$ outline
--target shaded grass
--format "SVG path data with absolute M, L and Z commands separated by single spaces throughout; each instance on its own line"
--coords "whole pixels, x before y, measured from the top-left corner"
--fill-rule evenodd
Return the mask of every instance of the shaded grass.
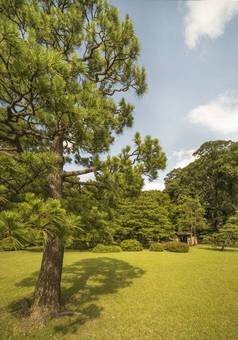
M 66 252 L 65 257 L 65 263 L 63 279 L 63 298 L 64 308 L 79 312 L 76 317 L 64 317 L 59 319 L 51 320 L 46 328 L 38 330 L 33 330 L 25 336 L 20 332 L 21 321 L 13 311 L 22 308 L 21 299 L 31 297 L 40 262 L 41 254 L 36 252 L 18 252 L 0 253 L 0 339 L 67 339 L 196 339 L 238 339 L 238 252 L 228 252 L 212 251 L 205 249 L 193 248 L 189 254 L 141 252 L 132 253 L 98 254 L 75 252 Z

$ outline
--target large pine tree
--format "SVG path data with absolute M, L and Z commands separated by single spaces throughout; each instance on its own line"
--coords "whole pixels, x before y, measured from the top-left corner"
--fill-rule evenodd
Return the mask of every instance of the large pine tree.
M 100 159 L 100 155 L 108 151 L 116 135 L 122 133 L 125 127 L 131 127 L 133 119 L 133 106 L 126 102 L 120 94 L 132 89 L 140 96 L 146 89 L 144 68 L 138 67 L 139 45 L 128 15 L 122 22 L 119 18 L 118 10 L 102 0 L 0 0 L 0 9 L 0 157 L 4 159 L 0 183 L 3 200 L 22 200 L 24 190 L 40 195 L 41 203 L 36 203 L 40 207 L 44 201 L 52 208 L 52 214 L 57 213 L 62 221 L 68 216 L 61 208 L 66 184 L 79 187 L 87 184 L 80 178 L 85 174 L 93 173 L 95 179 L 90 185 L 107 187 L 108 191 L 117 194 L 123 193 L 127 188 L 137 190 L 143 185 L 142 175 L 148 175 L 151 179 L 156 178 L 158 170 L 165 167 L 165 156 L 160 147 L 158 140 L 147 137 L 143 142 L 137 133 L 135 140 L 135 148 L 126 147 L 118 157 L 107 156 Z M 32 315 L 36 317 L 43 314 L 56 313 L 60 311 L 60 287 L 64 248 L 64 231 L 60 226 L 59 220 L 52 218 L 53 228 L 46 208 L 39 208 L 48 216 L 44 229 L 45 243 L 41 267 L 35 291 L 32 309 Z M 73 161 L 79 168 L 74 171 L 66 171 L 65 165 Z M 11 195 L 5 198 L 9 188 Z

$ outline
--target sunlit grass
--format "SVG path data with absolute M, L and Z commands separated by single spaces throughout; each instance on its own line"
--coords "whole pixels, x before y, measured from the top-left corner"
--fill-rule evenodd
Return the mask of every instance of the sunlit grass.
M 97 254 L 77 252 L 66 252 L 63 282 L 63 299 L 66 309 L 77 311 L 79 315 L 72 317 L 65 317 L 49 321 L 48 327 L 37 330 L 33 330 L 25 335 L 20 332 L 22 321 L 16 314 L 21 299 L 30 297 L 32 293 L 37 271 L 40 263 L 41 254 L 36 252 L 12 252 L 0 253 L 0 339 L 100 339 L 167 339 L 238 339 L 238 251 L 227 251 L 223 252 L 206 249 L 193 248 L 188 254 L 167 253 L 169 252 L 157 253 L 146 251 L 134 253 Z

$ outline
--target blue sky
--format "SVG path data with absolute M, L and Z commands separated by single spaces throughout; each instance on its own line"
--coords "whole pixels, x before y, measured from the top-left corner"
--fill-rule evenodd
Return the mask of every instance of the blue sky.
M 148 91 L 141 99 L 132 94 L 126 97 L 135 105 L 135 121 L 133 129 L 128 130 L 119 139 L 112 148 L 112 152 L 118 152 L 124 144 L 130 144 L 135 131 L 140 131 L 142 135 L 148 134 L 158 138 L 168 158 L 168 164 L 165 173 L 176 167 L 185 165 L 192 160 L 192 154 L 204 141 L 219 139 L 230 139 L 237 140 L 238 132 L 238 1 L 224 0 L 194 1 L 130 0 L 110 0 L 110 3 L 119 8 L 122 16 L 128 13 L 134 24 L 136 33 L 139 38 L 141 46 L 141 53 L 140 62 L 147 70 Z M 164 174 L 161 173 L 160 179 L 152 183 L 146 184 L 145 189 L 151 189 L 162 188 Z

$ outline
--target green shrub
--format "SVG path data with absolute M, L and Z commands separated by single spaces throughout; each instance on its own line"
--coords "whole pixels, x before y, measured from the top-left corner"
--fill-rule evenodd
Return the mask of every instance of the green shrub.
M 152 243 L 150 246 L 149 250 L 151 251 L 155 251 L 160 252 L 164 251 L 164 246 L 160 243 Z
M 120 252 L 122 251 L 121 247 L 117 245 L 109 245 L 99 244 L 93 248 L 92 251 L 92 252 L 97 253 L 105 253 Z
M 142 245 L 139 241 L 133 239 L 130 239 L 122 241 L 120 245 L 123 251 L 141 251 L 143 250 L 143 246 Z
M 181 242 L 171 241 L 173 242 L 167 242 L 165 245 L 165 249 L 168 251 L 181 253 L 185 253 L 189 251 L 189 247 L 188 244 Z

